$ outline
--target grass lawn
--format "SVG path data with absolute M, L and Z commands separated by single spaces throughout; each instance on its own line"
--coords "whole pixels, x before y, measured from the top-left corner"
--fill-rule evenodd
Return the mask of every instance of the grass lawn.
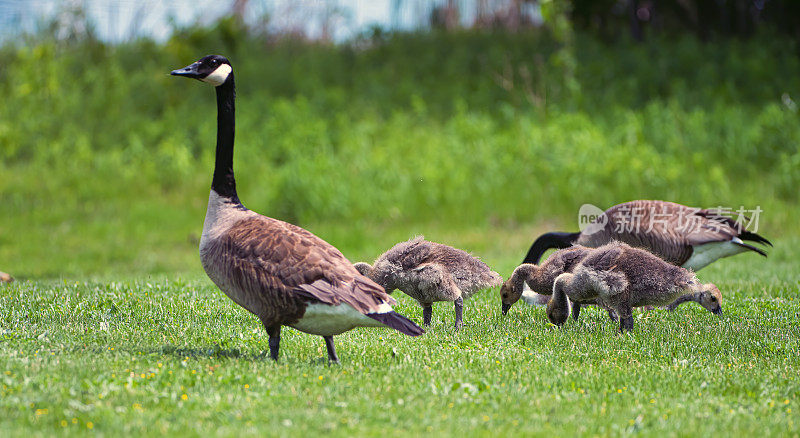
M 453 307 L 442 302 L 434 307 L 434 324 L 425 335 L 414 339 L 386 329 L 357 329 L 335 338 L 342 365 L 328 366 L 322 338 L 284 328 L 279 363 L 266 359 L 267 335 L 255 317 L 235 305 L 199 273 L 123 279 L 20 281 L 0 287 L 0 430 L 7 436 L 95 433 L 107 434 L 292 435 L 323 432 L 338 435 L 396 436 L 422 433 L 492 435 L 617 435 L 621 434 L 676 435 L 797 435 L 800 431 L 800 324 L 800 275 L 796 270 L 798 237 L 777 238 L 769 259 L 747 254 L 724 260 L 700 272 L 701 280 L 716 282 L 724 294 L 724 318 L 717 317 L 690 303 L 671 313 L 661 310 L 636 314 L 633 334 L 621 335 L 602 311 L 590 308 L 559 330 L 547 323 L 544 310 L 519 303 L 502 318 L 497 289 L 486 291 L 466 303 L 464 329 L 453 331 Z M 490 264 L 507 277 L 528 243 L 508 238 L 472 246 Z M 398 291 L 399 310 L 421 323 L 421 309 L 408 297 Z

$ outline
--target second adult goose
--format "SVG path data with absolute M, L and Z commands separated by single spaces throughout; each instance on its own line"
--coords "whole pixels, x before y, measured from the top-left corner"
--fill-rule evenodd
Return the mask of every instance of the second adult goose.
M 565 248 L 575 244 L 590 247 L 598 247 L 613 241 L 619 241 L 648 250 L 670 263 L 696 271 L 719 259 L 750 251 L 766 256 L 764 251 L 745 242 L 750 241 L 773 246 L 768 240 L 758 234 L 744 230 L 732 219 L 719 216 L 714 210 L 693 208 L 671 202 L 652 200 L 637 200 L 616 205 L 605 211 L 595 223 L 601 225 L 587 227 L 584 231 L 575 233 L 552 232 L 540 236 L 531 246 L 522 263 L 537 264 L 544 252 L 551 248 Z
M 324 336 L 330 362 L 339 362 L 332 337 L 356 327 L 390 327 L 408 335 L 417 336 L 425 331 L 391 308 L 395 302 L 379 285 L 360 274 L 336 248 L 309 232 L 297 226 L 258 214 L 245 208 L 238 198 L 233 170 L 235 84 L 231 63 L 224 57 L 211 54 L 184 68 L 172 71 L 172 75 L 194 78 L 213 85 L 216 89 L 218 116 L 216 160 L 208 206 L 200 242 L 200 254 L 203 267 L 212 281 L 236 303 L 258 316 L 268 333 L 271 358 L 278 359 L 281 326 L 286 325 L 307 333 Z

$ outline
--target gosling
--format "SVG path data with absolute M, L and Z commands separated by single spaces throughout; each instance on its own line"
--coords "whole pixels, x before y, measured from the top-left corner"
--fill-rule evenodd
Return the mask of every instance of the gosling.
M 380 256 L 371 267 L 368 263 L 361 262 L 354 265 L 359 272 L 384 287 L 387 293 L 399 289 L 419 302 L 423 309 L 423 321 L 425 326 L 429 326 L 432 318 L 432 302 L 449 301 L 454 303 L 455 311 L 455 328 L 461 327 L 463 320 L 463 302 L 478 291 L 502 284 L 502 277 L 477 258 L 465 251 L 442 244 L 424 240 L 421 235 L 408 241 L 399 243 Z
M 542 296 L 548 296 L 552 294 L 554 281 L 560 274 L 571 271 L 592 249 L 577 245 L 556 251 L 540 265 L 526 263 L 517 267 L 509 278 L 502 286 L 500 290 L 503 315 L 507 314 L 508 310 L 518 301 L 523 294 L 524 285 L 527 283 L 531 290 Z M 574 319 L 578 318 L 580 307 L 580 303 L 574 303 L 572 308 Z
M 553 294 L 547 308 L 548 319 L 554 324 L 560 326 L 564 324 L 569 314 L 569 300 L 576 302 L 596 302 L 600 305 L 612 309 L 620 318 L 620 332 L 631 331 L 633 326 L 632 308 L 647 305 L 678 307 L 682 302 L 695 301 L 714 314 L 722 315 L 721 293 L 713 283 L 701 284 L 692 271 L 668 263 L 645 250 L 633 248 L 621 242 L 613 242 L 591 251 L 570 273 L 563 273 L 556 278 L 553 288 Z
M 14 279 L 11 275 L 4 272 L 0 271 L 0 283 L 9 283 L 14 281 Z

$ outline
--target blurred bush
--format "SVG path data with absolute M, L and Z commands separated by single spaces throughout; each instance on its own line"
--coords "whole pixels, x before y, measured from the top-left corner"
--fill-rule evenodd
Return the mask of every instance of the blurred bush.
M 515 33 L 473 30 L 403 34 L 376 33 L 341 46 L 253 35 L 230 19 L 209 28 L 182 30 L 162 46 L 146 40 L 111 46 L 90 39 L 67 44 L 42 38 L 26 45 L 8 45 L 0 49 L 0 91 L 5 99 L 0 111 L 0 195 L 11 214 L 23 215 L 35 204 L 99 199 L 118 202 L 134 198 L 196 199 L 197 188 L 210 182 L 216 129 L 214 98 L 210 89 L 169 77 L 166 73 L 208 53 L 223 53 L 233 61 L 238 88 L 236 166 L 242 200 L 255 210 L 298 223 L 326 221 L 441 221 L 447 223 L 509 223 L 572 215 L 584 201 L 604 206 L 636 198 L 662 198 L 694 205 L 750 206 L 766 202 L 795 209 L 800 181 L 800 127 L 795 100 L 800 94 L 800 65 L 794 40 L 764 33 L 748 40 L 700 41 L 693 37 L 651 38 L 640 44 L 624 40 L 611 44 L 577 33 L 569 64 L 559 55 L 563 42 L 544 31 L 528 30 Z M 27 171 L 43 173 L 41 179 L 14 177 Z

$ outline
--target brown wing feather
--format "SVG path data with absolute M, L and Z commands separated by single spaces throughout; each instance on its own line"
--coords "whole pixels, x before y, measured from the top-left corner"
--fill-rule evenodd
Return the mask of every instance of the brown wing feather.
M 691 209 L 682 205 L 669 202 L 660 201 L 638 200 L 615 205 L 606 210 L 604 214 L 608 221 L 603 229 L 596 233 L 579 239 L 578 243 L 588 246 L 597 247 L 615 240 L 623 242 L 633 247 L 644 248 L 656 254 L 663 259 L 674 264 L 682 264 L 692 255 L 692 249 L 686 240 L 684 235 L 678 230 L 677 217 L 682 214 L 687 214 Z
M 692 246 L 708 243 L 728 241 L 741 234 L 739 224 L 729 217 L 719 216 L 715 210 L 693 208 L 672 202 L 652 200 L 637 200 L 616 205 L 609 208 L 604 214 L 608 222 L 603 228 L 593 234 L 582 234 L 576 243 L 591 247 L 598 247 L 614 240 L 621 241 L 633 247 L 645 248 L 670 263 L 680 266 L 690 258 L 693 252 Z
M 346 303 L 363 313 L 373 312 L 382 304 L 395 304 L 394 300 L 380 286 L 358 273 L 350 262 L 336 248 L 304 229 L 272 218 L 259 216 L 240 221 L 230 228 L 221 238 L 224 242 L 221 249 L 223 262 L 235 267 L 230 272 L 231 281 L 254 299 L 262 300 L 265 315 L 258 315 L 264 320 L 279 321 L 283 311 L 299 307 L 305 308 L 302 302 L 311 300 L 333 305 Z

